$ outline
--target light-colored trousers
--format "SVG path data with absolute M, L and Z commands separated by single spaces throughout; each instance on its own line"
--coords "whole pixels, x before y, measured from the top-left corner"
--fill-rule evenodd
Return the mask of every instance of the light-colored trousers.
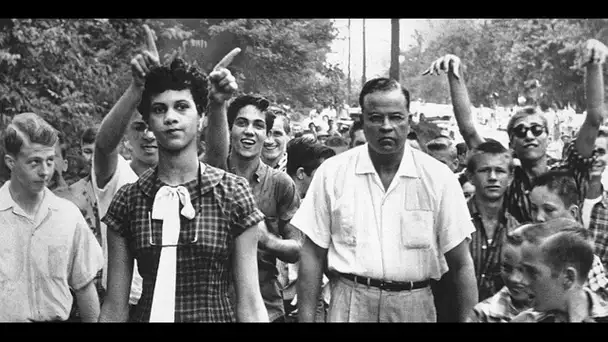
M 398 292 L 381 290 L 377 288 L 357 283 L 342 277 L 337 276 L 331 278 L 331 298 L 328 313 L 327 322 L 436 322 L 436 311 L 431 286 L 425 288 Z

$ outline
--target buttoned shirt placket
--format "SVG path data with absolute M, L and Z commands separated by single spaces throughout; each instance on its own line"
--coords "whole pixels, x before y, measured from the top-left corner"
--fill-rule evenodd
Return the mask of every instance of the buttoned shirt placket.
M 13 209 L 13 213 L 28 221 L 28 226 L 31 226 L 28 236 L 28 242 L 26 256 L 26 265 L 25 265 L 28 283 L 30 286 L 28 298 L 30 307 L 30 313 L 34 320 L 41 320 L 42 315 L 40 311 L 40 307 L 37 303 L 41 302 L 40 296 L 41 294 L 39 283 L 37 281 L 36 274 L 31 255 L 33 247 L 32 246 L 36 232 L 50 216 L 51 212 L 48 206 L 41 207 L 39 210 L 46 210 L 46 213 L 42 218 L 40 213 L 35 214 L 33 217 L 28 215 L 19 207 L 15 206 Z

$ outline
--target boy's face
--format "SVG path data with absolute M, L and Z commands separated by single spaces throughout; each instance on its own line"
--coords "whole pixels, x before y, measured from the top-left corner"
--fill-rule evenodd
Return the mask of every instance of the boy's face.
M 472 173 L 471 180 L 479 196 L 485 199 L 496 200 L 500 199 L 506 191 L 512 178 L 509 169 L 509 160 L 504 155 L 484 153 L 476 156 L 476 169 Z
M 522 260 L 524 285 L 528 287 L 531 293 L 534 297 L 533 304 L 534 309 L 538 311 L 558 310 L 562 310 L 566 299 L 566 291 L 563 272 L 561 272 L 554 276 L 552 274 L 552 270 L 545 261 L 541 246 L 527 242 L 524 242 L 522 246 Z
M 567 208 L 561 198 L 554 192 L 548 189 L 547 186 L 536 186 L 530 193 L 531 211 L 533 222 L 545 222 L 555 218 L 569 218 L 577 220 L 577 208 L 575 204 Z
M 608 137 L 602 137 L 597 137 L 595 143 L 595 147 L 597 151 L 598 155 L 596 160 L 592 166 L 590 172 L 590 176 L 601 177 L 608 163 Z
M 261 155 L 264 142 L 267 137 L 267 130 L 265 118 L 265 114 L 256 107 L 252 105 L 247 105 L 239 110 L 232 127 L 231 132 L 231 142 L 232 152 L 244 159 L 251 160 L 257 158 Z
M 506 244 L 503 250 L 503 255 L 501 269 L 501 275 L 503 281 L 509 290 L 511 296 L 514 301 L 525 302 L 529 300 L 530 296 L 529 289 L 525 286 L 522 263 L 522 250 L 521 246 L 515 246 L 510 244 Z

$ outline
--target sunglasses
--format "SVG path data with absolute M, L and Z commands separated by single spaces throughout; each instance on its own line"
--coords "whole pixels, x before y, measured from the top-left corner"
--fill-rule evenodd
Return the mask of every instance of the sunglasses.
M 531 131 L 534 136 L 534 137 L 538 137 L 543 134 L 546 130 L 544 126 L 540 125 L 533 125 L 529 127 L 526 126 L 522 124 L 517 126 L 513 128 L 512 133 L 514 135 L 519 138 L 525 138 L 527 135 L 528 131 Z

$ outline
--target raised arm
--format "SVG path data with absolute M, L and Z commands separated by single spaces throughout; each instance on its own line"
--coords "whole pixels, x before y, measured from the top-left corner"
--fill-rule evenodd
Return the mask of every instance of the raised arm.
M 429 68 L 422 75 L 427 75 L 440 74 L 442 70 L 447 73 L 454 113 L 460 132 L 470 150 L 474 148 L 484 141 L 475 128 L 474 120 L 471 111 L 471 105 L 466 85 L 462 74 L 460 58 L 454 55 L 448 54 L 433 62 Z
M 586 158 L 591 156 L 595 146 L 595 142 L 600 126 L 603 122 L 604 110 L 604 96 L 603 67 L 608 51 L 607 47 L 602 43 L 594 39 L 590 39 L 586 43 L 583 48 L 582 54 L 583 62 L 585 66 L 585 89 L 587 113 L 575 143 L 577 151 L 581 156 Z
M 207 147 L 205 155 L 205 162 L 213 166 L 226 170 L 227 166 L 227 160 L 229 149 L 229 134 L 227 118 L 227 102 L 238 88 L 235 78 L 227 68 L 236 56 L 242 50 L 235 48 L 222 59 L 214 68 L 209 77 L 209 87 L 208 122 L 207 134 L 205 136 L 205 142 Z
M 131 84 L 101 123 L 95 143 L 94 160 L 94 170 L 98 187 L 103 188 L 112 177 L 116 169 L 118 160 L 118 153 L 117 148 L 125 132 L 131 117 L 136 113 L 137 107 L 140 102 L 145 82 L 145 75 L 154 67 L 160 65 L 158 53 L 154 40 L 154 35 L 148 26 L 144 25 L 147 37 L 147 50 L 133 58 L 130 63 L 133 77 Z

